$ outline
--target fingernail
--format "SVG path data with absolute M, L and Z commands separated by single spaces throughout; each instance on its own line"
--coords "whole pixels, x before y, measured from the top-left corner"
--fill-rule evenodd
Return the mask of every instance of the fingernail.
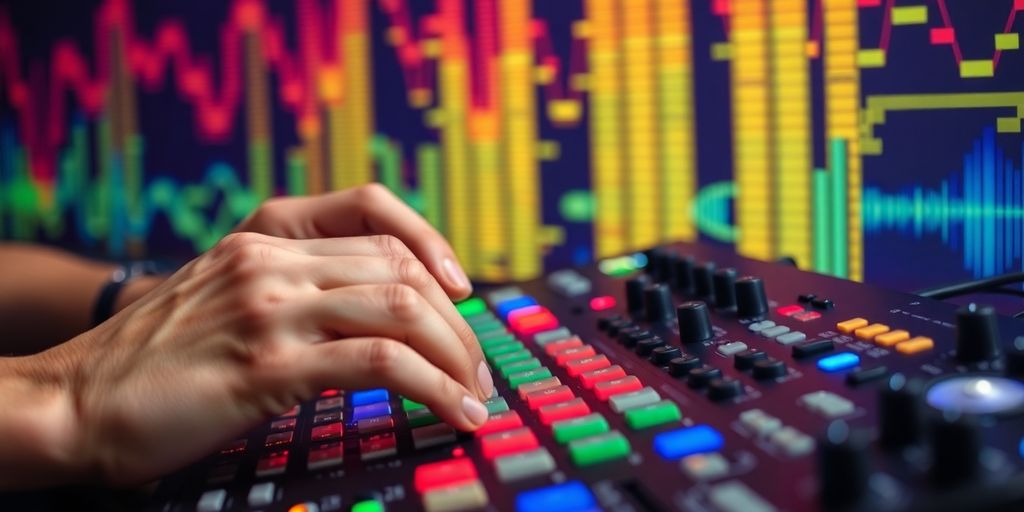
M 463 397 L 462 405 L 464 413 L 471 423 L 478 426 L 483 424 L 488 419 L 488 412 L 485 406 L 480 402 L 467 395 Z
M 452 284 L 461 289 L 471 290 L 471 285 L 468 278 L 465 273 L 454 260 L 450 258 L 446 258 L 443 262 L 443 266 L 448 277 Z
M 493 380 L 489 369 L 484 361 L 481 361 L 478 367 L 478 381 L 481 389 L 488 398 L 493 394 Z

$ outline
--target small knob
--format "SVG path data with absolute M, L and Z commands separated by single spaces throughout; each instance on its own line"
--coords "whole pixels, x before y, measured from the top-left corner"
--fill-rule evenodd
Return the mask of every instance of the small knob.
M 690 370 L 700 367 L 701 363 L 699 358 L 691 355 L 682 355 L 682 356 L 674 358 L 669 361 L 669 374 L 675 377 L 683 377 L 688 376 Z
M 645 307 L 647 320 L 651 322 L 663 322 L 672 318 L 673 302 L 671 292 L 668 286 L 664 284 L 655 284 L 645 288 Z
M 742 318 L 762 318 L 768 311 L 768 302 L 763 281 L 759 278 L 751 276 L 745 276 L 736 280 L 735 285 L 735 290 L 737 310 L 738 315 Z
M 651 361 L 656 364 L 661 365 L 666 365 L 673 359 L 678 358 L 681 354 L 681 350 L 677 347 L 670 345 L 664 345 L 653 349 L 651 356 Z
M 735 269 L 729 268 L 721 269 L 714 272 L 713 277 L 714 304 L 716 308 L 723 309 L 735 309 L 736 305 L 735 283 L 737 274 Z
M 694 271 L 695 261 L 693 257 L 686 256 L 674 261 L 674 280 L 672 284 L 673 288 L 682 295 L 689 295 L 693 294 L 694 288 Z
M 676 279 L 677 262 L 679 262 L 682 258 L 679 254 L 673 251 L 674 252 L 666 252 L 665 256 L 658 261 L 662 268 L 656 272 L 661 281 L 672 287 Z
M 1024 380 L 1024 336 L 1018 336 L 1014 341 L 1013 346 L 1006 355 L 1006 371 L 1009 376 Z
M 930 475 L 935 485 L 944 486 L 974 481 L 981 475 L 983 468 L 980 455 L 984 447 L 980 430 L 977 424 L 968 417 L 948 412 L 941 417 L 933 419 L 931 423 L 930 435 L 932 452 L 932 465 Z
M 695 267 L 693 272 L 694 282 L 694 295 L 699 298 L 711 301 L 714 299 L 714 292 L 713 277 L 716 267 L 715 262 L 706 262 Z
M 689 301 L 683 303 L 677 307 L 677 317 L 679 328 L 681 343 L 686 344 L 702 342 L 711 338 L 713 333 L 710 316 L 706 303 L 699 301 Z
M 663 280 L 662 271 L 663 273 L 667 252 L 663 249 L 659 248 L 649 249 L 646 254 L 648 261 L 644 271 L 650 276 L 653 281 L 658 282 Z
M 787 371 L 785 364 L 779 360 L 770 358 L 754 361 L 752 373 L 754 378 L 760 380 L 768 380 L 778 378 L 786 375 Z
M 918 442 L 923 437 L 923 423 L 924 413 L 921 401 L 922 383 L 916 380 L 907 380 L 905 376 L 897 373 L 889 377 L 888 381 L 883 385 L 879 393 L 880 445 L 889 450 L 899 450 L 907 446 Z
M 996 313 L 992 307 L 986 306 L 980 306 L 972 303 L 962 308 L 957 311 L 956 344 L 956 359 L 961 362 L 972 363 L 993 359 L 999 355 L 999 334 Z
M 632 314 L 644 311 L 644 291 L 646 287 L 650 285 L 650 280 L 648 276 L 644 275 L 640 275 L 626 280 L 626 300 L 627 310 Z
M 846 509 L 861 502 L 867 494 L 870 471 L 866 438 L 859 433 L 852 432 L 844 421 L 836 421 L 828 426 L 825 437 L 818 442 L 819 497 L 825 510 Z
M 688 373 L 688 385 L 692 388 L 702 388 L 708 385 L 711 381 L 722 377 L 722 373 L 720 369 L 705 365 L 701 367 L 693 369 Z
M 658 336 L 654 336 L 641 340 L 638 342 L 634 349 L 637 355 L 644 357 L 649 356 L 653 351 L 655 349 L 666 345 L 666 342 Z
M 714 401 L 722 401 L 733 398 L 742 394 L 743 390 L 742 383 L 735 379 L 726 377 L 711 380 L 708 386 L 708 397 Z

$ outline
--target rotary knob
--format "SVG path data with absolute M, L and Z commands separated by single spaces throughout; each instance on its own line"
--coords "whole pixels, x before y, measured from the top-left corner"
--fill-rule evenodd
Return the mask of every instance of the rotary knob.
M 706 303 L 699 301 L 687 301 L 678 306 L 676 310 L 680 336 L 680 341 L 684 344 L 699 343 L 709 339 L 713 336 L 713 331 L 709 311 Z
M 819 497 L 825 510 L 847 509 L 861 502 L 867 494 L 870 471 L 866 438 L 858 432 L 851 432 L 845 421 L 836 421 L 828 426 L 825 437 L 818 441 Z
M 716 266 L 714 262 L 706 262 L 695 267 L 693 272 L 694 284 L 694 295 L 703 300 L 713 301 L 714 297 L 714 291 L 713 276 L 715 272 Z
M 672 283 L 673 288 L 681 294 L 686 295 L 692 295 L 694 288 L 694 272 L 695 260 L 690 256 L 680 257 L 680 258 L 673 263 L 674 267 L 674 279 Z
M 944 486 L 974 481 L 983 473 L 981 454 L 984 448 L 980 428 L 970 417 L 947 413 L 932 421 L 930 432 L 933 462 L 930 475 L 935 485 Z
M 997 317 L 993 307 L 977 305 L 972 303 L 957 311 L 956 320 L 956 359 L 961 362 L 968 363 L 974 363 L 993 359 L 999 355 L 999 335 Z
M 670 289 L 668 285 L 658 283 L 648 287 L 644 290 L 646 317 L 648 321 L 657 323 L 664 322 L 671 319 L 672 315 L 673 302 Z
M 763 281 L 759 278 L 751 276 L 745 276 L 736 280 L 735 285 L 735 297 L 738 315 L 742 318 L 762 318 L 768 311 L 768 302 Z
M 907 380 L 905 376 L 897 373 L 891 376 L 887 382 L 883 385 L 879 393 L 880 444 L 888 450 L 899 450 L 922 439 L 923 435 L 924 410 L 922 404 L 922 384 L 915 380 Z
M 644 291 L 646 287 L 650 285 L 650 279 L 645 275 L 640 275 L 626 280 L 626 300 L 627 310 L 632 314 L 641 313 L 644 309 Z
M 729 268 L 716 270 L 713 276 L 714 304 L 716 308 L 730 310 L 736 308 L 736 298 L 735 289 L 736 273 L 735 269 Z

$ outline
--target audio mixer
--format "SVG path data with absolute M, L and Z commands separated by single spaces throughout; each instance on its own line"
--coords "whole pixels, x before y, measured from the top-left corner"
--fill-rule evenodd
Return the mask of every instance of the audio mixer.
M 531 282 L 478 288 L 474 297 L 456 306 L 476 332 L 495 377 L 496 393 L 486 404 L 492 415 L 478 433 L 461 433 L 440 422 L 426 407 L 383 389 L 352 391 L 328 390 L 183 471 L 165 478 L 154 497 L 153 510 L 215 512 L 226 510 L 355 511 L 408 510 L 625 511 L 670 510 L 749 512 L 780 510 L 1024 510 L 1024 326 L 981 305 L 963 307 L 803 271 L 787 265 L 748 260 L 717 247 L 675 244 L 552 273 Z

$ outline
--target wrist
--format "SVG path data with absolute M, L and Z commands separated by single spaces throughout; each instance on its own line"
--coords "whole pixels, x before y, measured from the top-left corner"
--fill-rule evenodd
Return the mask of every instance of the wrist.
M 167 278 L 164 276 L 139 276 L 128 281 L 122 288 L 113 304 L 112 313 L 115 314 L 132 304 L 162 283 Z

